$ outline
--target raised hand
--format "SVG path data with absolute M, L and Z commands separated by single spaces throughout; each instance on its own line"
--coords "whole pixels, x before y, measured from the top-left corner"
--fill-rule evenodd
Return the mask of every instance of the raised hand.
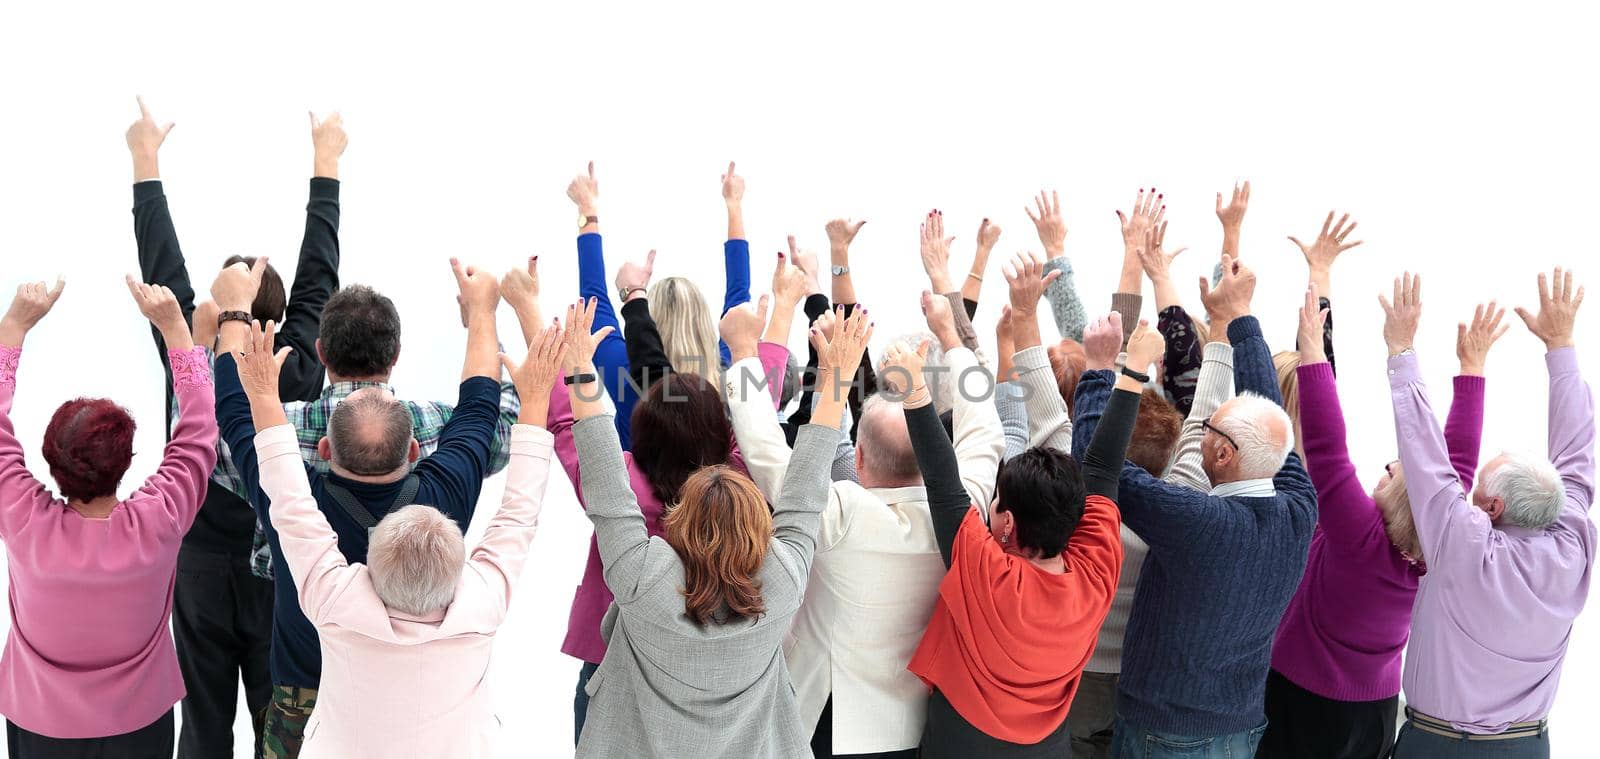
M 1211 286 L 1209 278 L 1200 277 L 1201 299 L 1207 311 L 1213 330 L 1221 328 L 1225 333 L 1227 324 L 1250 313 L 1250 306 L 1256 284 L 1256 278 L 1253 272 L 1228 254 L 1222 256 L 1222 276 L 1214 290 Z
M 1168 222 L 1163 221 L 1158 225 L 1147 228 L 1144 233 L 1144 237 L 1140 245 L 1134 249 L 1145 275 L 1154 283 L 1159 284 L 1170 281 L 1170 263 L 1188 248 L 1180 248 L 1169 254 L 1164 251 L 1164 237 Z
M 1025 212 L 1034 224 L 1041 242 L 1048 258 L 1055 258 L 1064 255 L 1064 241 L 1067 230 L 1061 210 L 1058 192 L 1051 191 L 1048 195 L 1042 190 L 1035 199 L 1034 208 L 1025 207 Z
M 1216 195 L 1216 214 L 1223 228 L 1224 234 L 1223 253 L 1237 258 L 1239 254 L 1238 245 L 1240 231 L 1250 197 L 1250 184 L 1247 180 L 1241 184 L 1235 183 L 1229 203 L 1224 205 L 1222 192 Z
M 848 248 L 860 230 L 868 222 L 864 220 L 853 222 L 847 219 L 833 219 L 827 223 L 825 229 L 830 245 L 830 251 L 837 256 L 847 254 Z
M 571 181 L 567 189 L 567 195 L 578 207 L 580 216 L 596 215 L 597 210 L 599 190 L 594 168 L 594 161 L 589 161 L 587 168 L 587 174 L 580 174 Z
M 131 275 L 126 275 L 125 281 L 140 311 L 150 322 L 164 333 L 171 328 L 187 333 L 187 325 L 176 297 L 168 287 L 142 283 Z
M 1010 301 L 1015 317 L 1019 319 L 1034 319 L 1037 312 L 1038 302 L 1042 297 L 1047 286 L 1058 278 L 1062 271 L 1054 270 L 1045 275 L 1044 262 L 1031 253 L 1022 253 L 1001 269 L 1010 288 Z
M 1557 266 L 1548 281 L 1542 272 L 1538 276 L 1540 307 L 1537 314 L 1532 314 L 1522 307 L 1516 308 L 1516 312 L 1530 331 L 1544 342 L 1548 351 L 1572 346 L 1574 325 L 1577 311 L 1584 297 L 1584 287 L 1580 286 L 1574 289 L 1573 274 Z
M 745 190 L 745 179 L 737 174 L 735 162 L 730 161 L 727 172 L 721 177 L 722 189 L 722 195 L 727 205 L 732 206 L 741 204 Z
M 293 349 L 287 345 L 273 353 L 275 325 L 270 319 L 264 327 L 258 320 L 252 320 L 248 337 L 242 349 L 233 352 L 241 384 L 248 397 L 272 404 L 278 403 L 279 389 L 279 374 L 282 365 Z
M 949 256 L 949 248 L 955 237 L 945 237 L 942 213 L 936 209 L 929 213 L 921 227 L 920 246 L 922 265 L 933 289 L 941 294 L 955 291 L 948 272 Z
M 731 355 L 735 361 L 758 355 L 758 344 L 763 331 L 768 321 L 770 300 L 768 295 L 762 295 L 754 306 L 748 302 L 728 310 L 719 322 L 719 334 L 728 347 Z
M 1496 302 L 1492 301 L 1486 305 L 1478 305 L 1470 325 L 1464 322 L 1458 324 L 1457 353 L 1461 368 L 1460 374 L 1467 376 L 1483 376 L 1489 350 L 1510 328 L 1509 323 L 1501 324 L 1506 311 L 1498 307 Z
M 791 310 L 803 300 L 811 290 L 812 281 L 809 273 L 798 261 L 801 254 L 797 247 L 793 236 L 788 236 L 790 254 L 778 253 L 772 280 L 772 294 L 777 303 L 777 308 L 786 308 Z
M 1124 332 L 1120 313 L 1115 311 L 1096 319 L 1085 328 L 1084 336 L 1085 366 L 1086 370 L 1110 370 L 1114 368 L 1117 356 L 1121 352 Z
M 595 332 L 591 332 L 597 305 L 596 298 L 591 298 L 568 305 L 563 336 L 566 351 L 562 357 L 563 367 L 567 374 L 594 373 L 593 356 L 597 347 L 614 329 L 608 325 Z
M 1334 224 L 1335 211 L 1330 211 L 1317 238 L 1309 246 L 1293 236 L 1287 236 L 1301 251 L 1313 273 L 1326 273 L 1340 254 L 1363 243 L 1359 240 L 1344 242 L 1358 225 L 1350 220 L 1350 216 L 1347 212 Z
M 1408 272 L 1394 280 L 1392 301 L 1380 294 L 1378 298 L 1386 316 L 1382 333 L 1391 358 L 1413 348 L 1421 312 L 1421 277 Z
M 985 257 L 993 250 L 1001 235 L 1001 227 L 987 218 L 983 218 L 976 236 L 979 255 Z
M 503 352 L 499 357 L 524 404 L 536 398 L 543 398 L 547 402 L 556 377 L 560 373 L 563 355 L 566 351 L 565 334 L 559 320 L 552 320 L 550 324 L 541 330 L 529 344 L 526 357 L 520 365 L 515 363 Z
M 631 261 L 624 262 L 617 274 L 614 282 L 621 298 L 625 301 L 638 297 L 642 297 L 649 286 L 653 273 L 656 252 L 653 248 L 648 253 L 643 264 Z
M 338 178 L 338 162 L 348 144 L 348 136 L 343 127 L 341 114 L 335 111 L 326 120 L 319 120 L 314 113 L 308 112 L 314 149 L 314 176 L 333 178 Z
M 1128 339 L 1125 366 L 1138 372 L 1148 374 L 1151 366 L 1162 357 L 1165 347 L 1165 341 L 1159 331 L 1152 329 L 1147 320 L 1141 320 Z M 1120 315 L 1117 320 L 1120 331 Z
M 506 302 L 519 312 L 528 308 L 537 308 L 540 292 L 540 283 L 537 265 L 538 256 L 530 256 L 525 267 L 512 267 L 500 280 L 500 294 Z
M 788 241 L 791 261 L 804 272 L 807 289 L 806 294 L 819 294 L 823 292 L 820 277 L 821 268 L 818 255 L 812 250 L 799 248 L 793 235 L 788 235 Z
M 949 298 L 925 289 L 921 296 L 921 306 L 929 331 L 935 335 L 944 349 L 949 350 L 963 345 L 955 323 L 954 316 Z
M 997 364 L 997 382 L 1011 381 L 1013 372 L 1013 356 L 1016 351 L 1016 343 L 1014 325 L 1014 313 L 1008 304 L 1002 307 L 1002 313 L 996 324 Z
M 493 274 L 473 266 L 463 266 L 457 258 L 450 258 L 450 264 L 458 284 L 459 298 L 464 317 L 469 321 L 472 314 L 486 315 L 492 319 L 500 298 L 500 290 L 498 281 Z
M 810 338 L 818 356 L 818 372 L 820 377 L 829 372 L 833 372 L 836 386 L 845 384 L 843 377 L 852 377 L 859 366 L 875 326 L 867 318 L 867 309 L 858 305 L 848 317 L 842 317 L 843 306 L 835 306 L 837 321 L 831 338 L 824 337 L 818 329 L 813 327 Z
M 1298 331 L 1297 339 L 1301 364 L 1308 365 L 1327 362 L 1324 346 L 1324 327 L 1328 314 L 1328 310 L 1320 307 L 1319 291 L 1315 283 L 1308 286 L 1302 306 L 1299 310 Z
M 0 345 L 20 348 L 27 333 L 53 308 L 64 288 L 64 282 L 59 276 L 52 288 L 43 282 L 27 283 L 19 285 L 15 296 L 3 318 L 0 318 Z
M 1164 225 L 1164 196 L 1153 187 L 1147 192 L 1141 188 L 1137 196 L 1132 210 L 1126 216 L 1120 209 L 1116 211 L 1121 227 L 1125 250 L 1125 259 L 1136 256 L 1136 251 L 1145 246 L 1148 234 L 1153 230 Z
M 197 303 L 190 319 L 192 324 L 191 337 L 194 344 L 210 348 L 214 345 L 219 329 L 218 320 L 221 310 L 214 301 L 208 299 Z
M 818 332 L 825 338 L 831 340 L 833 337 L 835 328 L 841 317 L 836 316 L 836 309 L 825 311 L 816 318 L 812 323 L 811 327 L 812 331 Z
M 915 349 L 902 342 L 898 341 L 888 347 L 879 375 L 892 397 L 899 400 L 910 400 L 911 395 L 920 395 L 925 388 L 925 379 L 923 371 L 929 346 L 929 342 L 923 339 Z
M 210 289 L 212 299 L 222 311 L 250 311 L 266 269 L 268 257 L 262 256 L 256 258 L 254 266 L 248 266 L 242 262 L 223 268 L 214 280 Z
M 175 125 L 171 122 L 161 125 L 154 120 L 141 97 L 137 98 L 141 117 L 129 127 L 126 133 L 126 142 L 134 161 L 135 181 L 159 178 L 158 153 L 165 139 Z

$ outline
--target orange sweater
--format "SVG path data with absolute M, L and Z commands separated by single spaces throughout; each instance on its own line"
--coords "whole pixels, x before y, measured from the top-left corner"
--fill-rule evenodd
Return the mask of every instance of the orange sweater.
M 1083 516 L 1063 555 L 1067 570 L 1061 574 L 1045 573 L 1024 559 L 1005 553 L 992 537 L 976 509 L 968 512 L 955 539 L 950 568 L 941 584 L 933 616 L 907 669 L 944 695 L 965 720 L 991 737 L 1019 744 L 1033 744 L 1049 736 L 1062 724 L 1117 588 L 1122 558 L 1119 511 L 1113 502 L 1099 495 L 1088 496 Z

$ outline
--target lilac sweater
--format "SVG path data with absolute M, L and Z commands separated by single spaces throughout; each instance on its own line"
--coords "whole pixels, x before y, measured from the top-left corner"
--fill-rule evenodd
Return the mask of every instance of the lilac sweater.
M 1368 701 L 1392 697 L 1400 691 L 1402 655 L 1410 632 L 1412 609 L 1421 574 L 1389 541 L 1378 507 L 1359 481 L 1347 447 L 1346 428 L 1329 363 L 1306 364 L 1297 369 L 1306 464 L 1319 498 L 1319 516 L 1302 581 L 1277 630 L 1272 653 L 1271 667 L 1297 685 L 1323 697 L 1343 701 Z M 1454 397 L 1444 431 L 1452 465 L 1465 491 L 1471 488 L 1481 440 L 1485 382 L 1481 376 L 1457 376 Z

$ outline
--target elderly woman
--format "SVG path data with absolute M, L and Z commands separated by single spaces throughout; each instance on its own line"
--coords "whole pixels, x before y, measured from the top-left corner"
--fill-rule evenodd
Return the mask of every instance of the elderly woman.
M 486 679 L 495 635 L 504 618 L 535 531 L 553 447 L 550 433 L 542 428 L 563 345 L 559 329 L 548 327 L 529 348 L 527 360 L 511 372 L 523 405 L 511 439 L 511 454 L 504 500 L 477 547 L 467 553 L 459 526 L 430 505 L 410 505 L 386 515 L 373 529 L 366 565 L 346 563 L 336 536 L 314 498 L 294 434 L 277 399 L 278 373 L 270 324 L 256 333 L 249 353 L 234 355 L 253 410 L 261 487 L 271 501 L 270 516 L 304 611 L 320 634 L 324 668 L 317 706 L 305 733 L 301 759 L 412 756 L 477 758 L 491 756 L 498 724 Z
M 1392 462 L 1370 494 L 1362 489 L 1347 445 L 1345 424 L 1330 363 L 1324 351 L 1326 304 L 1314 286 L 1307 291 L 1300 315 L 1298 379 L 1307 470 L 1317 491 L 1319 510 L 1305 572 L 1275 635 L 1264 699 L 1268 727 L 1258 748 L 1258 757 L 1348 758 L 1385 756 L 1395 738 L 1403 652 L 1409 636 L 1413 605 L 1425 566 L 1400 463 Z M 1484 394 L 1483 365 L 1504 311 L 1480 310 L 1457 341 L 1461 367 L 1444 434 L 1455 472 L 1465 490 L 1471 490 L 1481 441 Z
M 210 372 L 203 352 L 195 347 L 175 296 L 166 288 L 138 284 L 129 278 L 128 285 L 141 311 L 160 332 L 166 344 L 180 416 L 156 473 L 124 501 L 115 494 L 131 460 L 134 423 L 127 411 L 108 400 L 79 398 L 62 404 L 47 426 L 41 451 L 62 494 L 56 498 L 28 472 L 9 417 L 23 339 L 61 296 L 62 283 L 49 290 L 43 283 L 22 285 L 0 324 L 0 535 L 8 555 L 11 624 L 0 668 L 0 713 L 6 717 L 8 754 L 11 758 L 113 756 L 126 759 L 171 758 L 174 748 L 173 706 L 185 693 L 168 624 L 179 547 L 198 510 L 215 460 L 216 425 Z
M 848 385 L 826 381 L 811 424 L 800 431 L 783 487 L 772 511 L 751 479 L 724 465 L 703 467 L 687 478 L 659 537 L 650 536 L 609 416 L 604 411 L 592 361 L 593 349 L 608 330 L 591 335 L 592 305 L 569 308 L 567 376 L 576 423 L 573 430 L 582 464 L 581 489 L 596 534 L 606 582 L 615 597 L 601 628 L 608 647 L 588 686 L 587 722 L 578 743 L 578 757 L 807 756 L 809 736 L 802 726 L 781 648 L 804 593 Z M 860 311 L 837 328 L 832 343 L 812 334 L 825 378 L 856 369 L 871 331 Z M 742 383 L 729 383 L 730 392 L 750 392 Z

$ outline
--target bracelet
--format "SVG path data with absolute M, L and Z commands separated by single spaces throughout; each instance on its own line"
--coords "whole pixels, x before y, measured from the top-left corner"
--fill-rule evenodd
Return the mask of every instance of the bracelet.
M 1142 384 L 1148 384 L 1151 378 L 1148 374 L 1142 373 L 1134 370 L 1124 365 L 1121 370 L 1121 374 L 1137 381 Z
M 583 384 L 596 381 L 597 377 L 592 373 L 581 373 L 565 377 L 564 382 L 566 385 Z
M 981 283 L 983 281 L 983 277 L 978 274 L 973 272 L 969 272 L 967 276 Z
M 218 328 L 220 329 L 221 325 L 229 321 L 239 321 L 247 325 L 252 323 L 252 314 L 247 311 L 233 310 L 235 311 L 224 311 L 218 314 Z

